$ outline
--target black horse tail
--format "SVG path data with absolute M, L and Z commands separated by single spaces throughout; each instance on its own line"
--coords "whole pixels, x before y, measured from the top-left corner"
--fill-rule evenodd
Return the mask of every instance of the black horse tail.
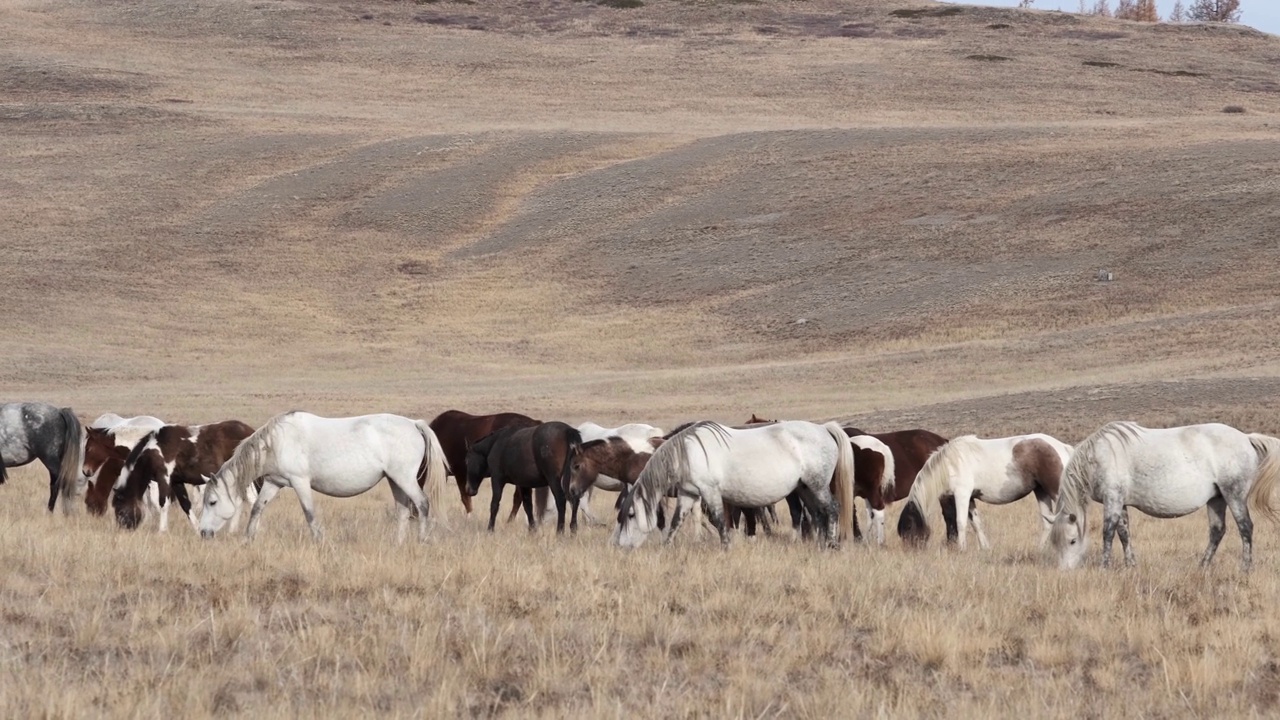
M 560 473 L 560 481 L 562 490 L 567 493 L 571 477 L 572 462 L 575 456 L 581 453 L 583 443 L 581 433 L 575 428 L 570 427 L 566 430 L 565 437 L 568 448 L 564 459 L 564 463 Z
M 71 501 L 78 487 L 78 482 L 83 470 L 83 431 L 80 421 L 71 409 L 64 407 L 59 412 L 64 423 L 63 446 L 57 481 L 63 500 L 63 513 L 71 513 L 72 505 Z M 53 511 L 52 503 L 48 510 Z

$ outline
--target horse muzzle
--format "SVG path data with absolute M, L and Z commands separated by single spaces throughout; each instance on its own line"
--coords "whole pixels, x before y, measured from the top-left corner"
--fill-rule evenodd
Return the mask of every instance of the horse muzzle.
M 205 540 L 209 540 L 213 539 L 215 535 L 215 531 L 205 529 L 201 529 L 200 532 L 201 538 Z

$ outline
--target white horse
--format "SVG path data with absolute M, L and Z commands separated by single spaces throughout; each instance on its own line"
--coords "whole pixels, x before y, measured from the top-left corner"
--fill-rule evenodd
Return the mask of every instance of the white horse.
M 663 431 L 656 427 L 641 423 L 632 423 L 613 428 L 607 428 L 589 421 L 576 427 L 582 437 L 583 443 L 615 437 L 621 438 L 637 453 L 651 453 L 662 441 Z M 603 524 L 590 510 L 592 494 L 595 488 L 611 492 L 622 492 L 626 490 L 626 485 L 618 479 L 605 475 L 598 475 L 594 484 L 584 492 L 580 506 L 586 521 L 591 524 Z
M 276 416 L 239 444 L 234 453 L 206 483 L 204 511 L 200 523 L 201 537 L 210 538 L 236 513 L 256 479 L 263 480 L 246 529 L 248 538 L 255 536 L 263 508 L 285 487 L 294 488 L 314 538 L 319 539 L 322 534 L 314 510 L 312 491 L 335 497 L 351 497 L 365 492 L 387 477 L 398 508 L 398 541 L 403 541 L 411 513 L 417 509 L 420 540 L 426 538 L 428 517 L 432 504 L 441 509 L 442 486 L 448 471 L 439 441 L 426 422 L 387 413 L 345 418 L 327 418 L 296 411 Z
M 728 544 L 729 537 L 724 510 L 724 502 L 743 508 L 761 508 L 777 502 L 798 490 L 829 545 L 838 546 L 839 538 L 852 536 L 854 451 L 842 428 L 834 422 L 821 425 L 797 420 L 743 429 L 733 429 L 714 422 L 697 422 L 679 431 L 658 447 L 620 506 L 614 542 L 622 547 L 637 548 L 657 525 L 657 509 L 662 498 L 673 488 L 678 494 L 678 504 L 666 536 L 669 542 L 684 516 L 701 499 L 703 510 L 720 534 L 722 543 Z
M 1230 508 L 1243 542 L 1243 568 L 1249 568 L 1252 558 L 1252 525 L 1247 502 L 1252 498 L 1267 511 L 1270 491 L 1280 473 L 1280 439 L 1258 434 L 1246 434 L 1229 426 L 1215 423 L 1152 430 L 1131 422 L 1112 422 L 1099 429 L 1077 447 L 1074 457 L 1066 467 L 1053 532 L 1053 543 L 1063 570 L 1078 567 L 1085 557 L 1087 536 L 1087 507 L 1090 499 L 1103 504 L 1103 566 L 1108 567 L 1114 534 L 1119 534 L 1127 566 L 1136 562 L 1129 540 L 1128 506 L 1159 518 L 1181 517 L 1207 506 L 1211 536 L 1200 565 L 1209 565 L 1225 532 L 1225 514 Z
M 1072 447 L 1046 434 L 1030 434 L 1004 438 L 984 439 L 971 435 L 954 438 L 933 453 L 917 475 L 903 511 L 908 521 L 914 518 L 920 529 L 916 537 L 908 537 L 904 527 L 911 527 L 910 522 L 900 522 L 900 533 L 908 540 L 926 540 L 929 533 L 924 512 L 941 497 L 954 496 L 958 531 L 958 548 L 965 550 L 968 525 L 971 520 L 981 548 L 990 548 L 981 519 L 975 508 L 970 508 L 971 499 L 995 505 L 1008 504 L 1034 492 L 1044 525 L 1041 546 L 1046 541 L 1053 522 L 1053 504 L 1056 499 L 1062 472 L 1072 455 Z

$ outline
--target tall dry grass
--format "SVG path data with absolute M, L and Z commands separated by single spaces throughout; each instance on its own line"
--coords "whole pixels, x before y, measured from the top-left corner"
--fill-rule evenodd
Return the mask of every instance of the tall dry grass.
M 0 711 L 5 717 L 320 715 L 610 717 L 630 715 L 755 717 L 982 716 L 1245 716 L 1275 713 L 1280 687 L 1276 529 L 1263 525 L 1253 574 L 1238 572 L 1239 538 L 1228 536 L 1214 568 L 1204 573 L 1194 566 L 1206 535 L 1203 515 L 1172 522 L 1135 518 L 1134 538 L 1141 566 L 1134 570 L 1059 572 L 1034 551 L 1039 522 L 1031 502 L 985 510 L 995 549 L 989 552 L 905 551 L 893 538 L 885 549 L 854 545 L 834 553 L 782 539 L 735 540 L 727 552 L 685 528 L 671 547 L 653 543 L 629 554 L 609 547 L 605 528 L 588 527 L 572 538 L 506 526 L 487 536 L 478 517 L 435 528 L 430 543 L 394 545 L 390 495 L 383 488 L 355 500 L 322 502 L 326 540 L 312 543 L 290 493 L 273 502 L 255 543 L 228 536 L 204 543 L 181 522 L 165 537 L 149 526 L 129 534 L 103 518 L 48 516 L 40 506 L 40 476 L 24 469 L 4 488 L 0 508 Z

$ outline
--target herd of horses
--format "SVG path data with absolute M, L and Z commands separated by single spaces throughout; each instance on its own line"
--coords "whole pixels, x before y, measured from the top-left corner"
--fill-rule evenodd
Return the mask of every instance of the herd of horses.
M 907 545 L 927 543 L 933 505 L 938 507 L 949 541 L 964 549 L 970 525 L 983 549 L 989 547 L 977 501 L 1000 506 L 1034 494 L 1043 526 L 1040 544 L 1052 543 L 1062 568 L 1078 567 L 1086 555 L 1089 501 L 1102 504 L 1102 565 L 1109 565 L 1113 540 L 1118 534 L 1127 565 L 1136 562 L 1129 535 L 1128 508 L 1161 518 L 1180 517 L 1207 507 L 1210 533 L 1202 564 L 1211 563 L 1231 512 L 1242 538 L 1244 568 L 1252 564 L 1252 509 L 1276 520 L 1272 496 L 1280 473 L 1280 439 L 1215 423 L 1152 430 L 1130 422 L 1109 422 L 1074 447 L 1043 433 L 988 439 L 967 435 L 948 439 L 921 428 L 876 434 L 834 423 L 751 419 L 737 427 L 710 421 L 690 422 L 669 432 L 641 423 L 609 428 L 591 423 L 544 422 L 518 413 L 474 415 L 453 409 L 428 422 L 387 414 L 332 419 L 297 411 L 280 414 L 257 429 L 236 419 L 201 425 L 168 424 L 152 416 L 125 418 L 109 413 L 83 427 L 73 410 L 42 403 L 0 404 L 0 484 L 7 468 L 39 460 L 50 472 L 49 511 L 61 497 L 66 510 L 81 493 L 88 512 L 104 516 L 110 506 L 120 527 L 134 529 L 152 512 L 164 532 L 173 501 L 204 538 L 236 525 L 248 505 L 247 537 L 255 536 L 264 507 L 284 488 L 294 489 L 313 536 L 321 536 L 312 494 L 350 498 L 387 479 L 395 501 L 400 541 L 416 516 L 420 539 L 428 534 L 428 517 L 443 517 L 446 477 L 453 475 L 466 513 L 486 477 L 493 484 L 487 529 L 494 529 L 505 487 L 513 486 L 511 520 L 523 509 L 531 530 L 539 525 L 553 499 L 557 532 L 577 529 L 580 510 L 591 521 L 589 498 L 595 490 L 618 492 L 612 543 L 636 548 L 657 530 L 669 541 L 687 516 L 702 514 L 727 545 L 733 528 L 771 533 L 779 518 L 774 506 L 785 501 L 795 535 L 837 548 L 844 539 L 864 537 L 855 515 L 855 497 L 866 502 L 868 537 L 883 545 L 886 506 L 905 500 L 896 531 Z

